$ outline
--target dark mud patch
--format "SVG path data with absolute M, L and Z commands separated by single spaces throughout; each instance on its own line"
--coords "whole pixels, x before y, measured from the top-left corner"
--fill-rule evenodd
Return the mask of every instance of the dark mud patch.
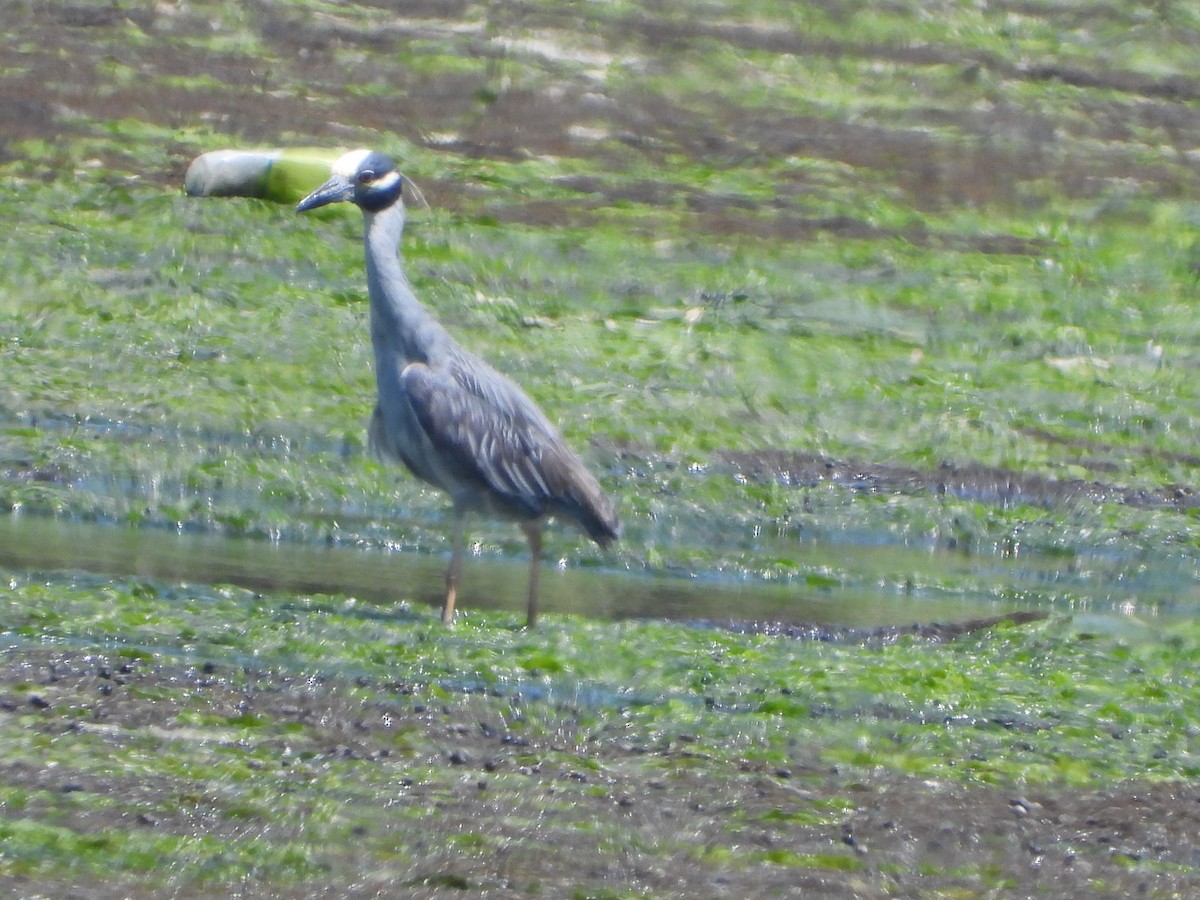
M 455 698 L 428 686 L 294 676 L 199 665 L 186 667 L 42 650 L 8 650 L 0 660 L 0 715 L 57 748 L 55 768 L 10 752 L 0 762 L 0 781 L 28 796 L 23 806 L 0 806 L 0 821 L 64 822 L 95 839 L 114 828 L 185 840 L 201 832 L 234 846 L 249 840 L 274 848 L 302 838 L 306 819 L 235 799 L 220 765 L 248 758 L 277 787 L 281 806 L 317 778 L 330 776 L 333 794 L 322 802 L 344 802 L 352 839 L 335 846 L 307 846 L 317 872 L 274 885 L 243 874 L 236 883 L 175 877 L 167 870 L 89 885 L 88 897 L 142 896 L 166 885 L 173 896 L 205 896 L 236 888 L 243 896 L 364 897 L 385 894 L 425 897 L 625 895 L 736 897 L 780 895 L 836 897 L 1005 896 L 1017 887 L 1029 896 L 1189 896 L 1200 890 L 1200 790 L 1193 784 L 1128 782 L 1093 790 L 953 784 L 882 771 L 845 773 L 798 745 L 786 764 L 767 766 L 749 759 L 716 759 L 696 752 L 688 735 L 666 735 L 651 744 L 630 743 L 621 733 L 585 732 L 570 724 L 551 737 L 528 736 L 508 727 L 515 711 L 510 701 L 485 695 Z M 47 874 L 0 876 L 0 886 L 17 894 L 81 896 L 68 882 Z M 161 753 L 179 757 L 182 778 L 148 777 L 123 761 Z M 100 741 L 112 764 L 70 752 L 81 740 Z M 380 867 L 371 856 L 394 847 L 394 859 Z M 562 722 L 578 721 L 577 711 L 560 704 Z M 210 773 L 199 760 L 206 756 L 219 766 Z
M 1053 445 L 1066 447 L 1081 451 L 1078 463 L 1089 467 L 1102 469 L 1111 465 L 1103 461 L 1103 457 L 1119 454 L 1133 454 L 1146 458 L 1157 458 L 1186 466 L 1200 468 L 1200 455 L 1166 451 L 1157 448 L 1143 447 L 1123 447 L 1099 439 L 1074 436 L 1065 436 L 1045 429 L 1033 427 L 1025 427 L 1017 429 L 1023 434 Z
M 789 486 L 804 487 L 832 484 L 860 491 L 881 492 L 902 492 L 927 491 L 972 499 L 1003 507 L 1025 505 L 1057 509 L 1114 503 L 1143 508 L 1164 508 L 1182 511 L 1200 507 L 1200 499 L 1192 489 L 1181 486 L 1157 489 L 1127 487 L 1097 480 L 1061 479 L 974 464 L 944 464 L 935 469 L 925 470 L 896 465 L 833 460 L 813 454 L 781 450 L 777 451 L 725 451 L 719 458 L 746 477 L 772 480 Z
M 814 641 L 874 645 L 893 643 L 904 638 L 915 638 L 932 642 L 943 642 L 957 639 L 970 634 L 1003 625 L 1022 625 L 1045 620 L 1049 614 L 1039 611 L 1020 611 L 999 616 L 981 617 L 952 622 L 915 623 L 902 626 L 881 626 L 866 628 L 820 624 L 801 624 L 778 622 L 745 622 L 711 623 L 711 627 L 717 627 L 741 634 L 759 634 Z

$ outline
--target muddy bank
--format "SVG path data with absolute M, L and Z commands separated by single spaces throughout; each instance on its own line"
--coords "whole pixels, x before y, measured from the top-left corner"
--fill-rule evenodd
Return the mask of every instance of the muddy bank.
M 178 667 L 91 653 L 8 650 L 0 660 L 0 715 L 19 718 L 31 733 L 65 747 L 85 739 L 156 754 L 183 745 L 216 750 L 216 758 L 263 755 L 280 784 L 298 789 L 310 772 L 342 764 L 379 790 L 361 800 L 353 842 L 316 852 L 329 874 L 302 876 L 291 885 L 257 883 L 252 873 L 239 883 L 244 896 L 364 897 L 397 891 L 417 897 L 512 896 L 643 892 L 659 896 L 919 897 L 938 891 L 999 895 L 1076 896 L 1085 884 L 1091 896 L 1186 895 L 1199 890 L 1200 790 L 1183 783 L 1124 783 L 1097 790 L 953 784 L 882 772 L 845 774 L 797 746 L 787 766 L 713 759 L 694 752 L 688 734 L 670 734 L 649 745 L 602 733 L 550 741 L 508 728 L 512 703 L 486 694 L 452 700 L 427 686 L 291 676 L 205 665 Z M 66 756 L 54 768 L 8 753 L 0 766 L 5 789 L 29 796 L 23 809 L 0 808 L 0 819 L 54 815 L 66 804 L 80 807 L 71 827 L 85 837 L 114 828 L 183 840 L 198 834 L 229 843 L 298 840 L 307 826 L 303 815 L 272 815 L 229 799 L 218 770 L 172 779 L 116 777 Z M 43 877 L 0 875 L 0 885 L 13 892 L 74 897 L 75 888 L 46 873 Z M 391 867 L 355 870 L 360 852 L 384 844 L 406 849 Z M 111 880 L 88 888 L 89 897 L 141 895 L 148 889 Z M 204 896 L 205 887 L 171 882 L 171 872 L 157 873 L 174 896 Z

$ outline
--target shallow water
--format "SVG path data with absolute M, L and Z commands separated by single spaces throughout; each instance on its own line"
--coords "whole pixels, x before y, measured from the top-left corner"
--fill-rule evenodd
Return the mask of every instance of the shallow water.
M 838 578 L 803 578 L 784 582 L 714 574 L 686 576 L 574 567 L 546 567 L 542 580 L 544 610 L 606 618 L 665 618 L 689 621 L 745 621 L 864 626 L 959 620 L 1025 609 L 1091 614 L 1117 628 L 1119 621 L 1165 619 L 1194 614 L 1200 601 L 1194 572 L 1163 559 L 1152 565 L 1117 559 L 1009 559 L 899 546 L 839 545 L 816 541 L 789 548 L 794 557 L 838 562 Z M 433 607 L 440 603 L 446 561 L 445 554 L 328 543 L 278 542 L 21 515 L 0 517 L 0 567 L 57 576 L 75 571 L 203 584 L 228 583 L 263 591 L 342 594 L 383 605 L 405 602 Z M 478 554 L 467 561 L 461 607 L 522 610 L 528 562 Z
M 334 442 L 303 433 L 291 438 L 199 433 L 97 420 L 42 419 L 9 423 L 0 435 L 34 435 L 87 448 L 59 454 L 57 464 L 9 466 L 28 482 L 44 479 L 83 502 L 78 511 L 51 517 L 30 513 L 0 516 L 0 566 L 20 571 L 145 577 L 205 585 L 228 583 L 268 592 L 346 595 L 385 607 L 404 601 L 424 610 L 440 605 L 447 557 L 445 509 L 404 476 L 339 494 L 327 488 L 295 503 L 269 499 L 280 480 L 317 492 L 317 477 L 354 479 L 354 470 L 324 471 L 342 465 L 348 452 Z M 1121 628 L 1135 620 L 1164 620 L 1195 615 L 1200 607 L 1200 573 L 1192 556 L 1159 549 L 1068 548 L 1067 552 L 968 552 L 926 542 L 911 543 L 866 518 L 849 527 L 838 509 L 872 487 L 843 484 L 820 489 L 838 492 L 833 510 L 802 530 L 664 504 L 654 516 L 632 516 L 620 547 L 611 554 L 578 555 L 584 542 L 552 529 L 551 560 L 564 552 L 561 562 L 547 564 L 542 579 L 543 610 L 612 619 L 661 618 L 698 622 L 757 622 L 862 627 L 957 621 L 1027 610 L 1095 615 L 1098 627 Z M 460 608 L 523 611 L 527 572 L 524 544 L 513 527 L 477 518 L 469 525 L 476 549 L 466 564 Z M 196 459 L 221 463 L 232 458 L 268 474 L 256 480 L 243 474 L 195 484 Z M 213 508 L 288 525 L 231 535 Z M 895 479 L 885 489 L 913 497 L 930 489 Z M 662 486 L 648 475 L 637 481 L 635 492 L 656 494 Z M 733 473 L 713 470 L 689 474 L 687 479 L 730 479 Z M 339 523 L 331 528 L 308 520 L 319 515 Z M 706 560 L 697 566 L 682 567 L 671 559 Z M 12 459 L 27 459 L 27 451 L 13 451 Z

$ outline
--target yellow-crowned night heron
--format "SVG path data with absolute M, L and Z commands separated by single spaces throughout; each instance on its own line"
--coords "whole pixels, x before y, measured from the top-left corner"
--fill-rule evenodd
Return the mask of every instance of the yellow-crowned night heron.
M 602 547 L 619 538 L 620 525 L 611 500 L 536 405 L 516 384 L 461 347 L 417 300 L 402 269 L 397 249 L 405 223 L 404 180 L 388 157 L 365 149 L 346 154 L 333 165 L 329 180 L 297 204 L 301 212 L 339 201 L 352 201 L 363 211 L 365 252 L 378 397 L 369 428 L 369 446 L 379 457 L 403 463 L 414 475 L 450 494 L 453 504 L 453 539 L 442 618 L 452 622 L 462 566 L 464 515 L 476 510 L 516 521 L 526 533 L 531 555 L 526 625 L 533 627 L 537 616 L 542 521 L 553 515 L 574 521 Z

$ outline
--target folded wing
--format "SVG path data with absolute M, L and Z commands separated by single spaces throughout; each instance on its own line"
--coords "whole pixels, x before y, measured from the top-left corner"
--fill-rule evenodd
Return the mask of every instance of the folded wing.
M 489 506 L 521 520 L 559 514 L 575 519 L 595 541 L 604 546 L 619 536 L 619 524 L 610 499 L 538 408 L 515 384 L 474 360 L 458 359 L 452 365 L 433 367 L 420 363 L 409 364 L 401 378 L 415 417 L 457 485 L 450 492 L 478 506 Z

